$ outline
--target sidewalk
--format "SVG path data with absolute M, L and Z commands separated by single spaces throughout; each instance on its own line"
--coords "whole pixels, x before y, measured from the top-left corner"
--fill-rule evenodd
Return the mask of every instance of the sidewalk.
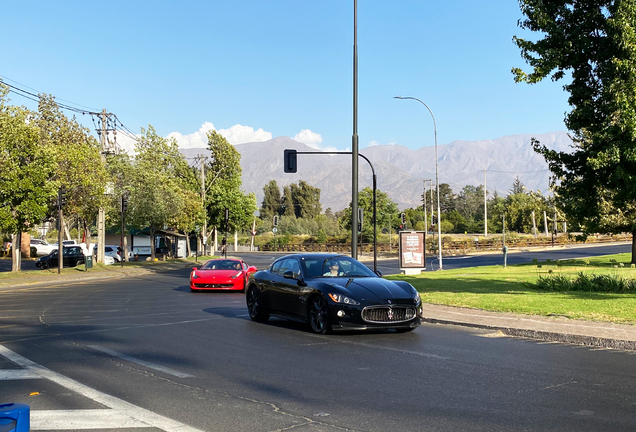
M 534 315 L 492 312 L 477 309 L 454 307 L 424 303 L 422 307 L 423 311 L 423 321 L 434 324 L 455 325 L 499 331 L 503 335 L 604 348 L 636 351 L 636 326 L 590 321 L 574 320 L 563 317 L 549 317 Z M 194 263 L 177 262 L 156 264 L 151 267 L 135 268 L 113 271 L 73 275 L 54 275 L 48 277 L 10 280 L 0 280 L 0 292 L 52 284 L 83 282 L 93 280 L 104 280 L 138 276 L 162 271 L 191 267 Z
M 549 341 L 623 350 L 636 350 L 636 326 L 592 321 L 575 320 L 562 317 L 549 317 L 508 313 L 492 312 L 476 309 L 445 306 L 423 303 L 423 321 L 438 324 L 456 325 L 500 331 L 504 335 L 521 337 Z

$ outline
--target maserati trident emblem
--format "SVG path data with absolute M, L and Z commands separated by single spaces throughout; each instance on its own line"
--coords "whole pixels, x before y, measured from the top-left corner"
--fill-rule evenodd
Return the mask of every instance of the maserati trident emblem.
M 392 308 L 389 308 L 388 312 L 388 316 L 387 314 L 389 320 L 392 320 L 393 318 L 393 312 Z

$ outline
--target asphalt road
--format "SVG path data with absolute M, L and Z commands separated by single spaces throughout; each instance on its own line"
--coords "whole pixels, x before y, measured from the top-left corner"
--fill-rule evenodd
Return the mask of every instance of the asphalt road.
M 370 431 L 499 431 L 592 430 L 635 431 L 636 379 L 633 354 L 500 337 L 486 331 L 427 324 L 406 335 L 389 332 L 319 336 L 309 333 L 304 325 L 274 319 L 263 325 L 248 319 L 243 293 L 189 293 L 186 268 L 132 279 L 17 289 L 0 293 L 0 402 L 24 402 L 32 408 L 32 430 L 71 430 L 70 419 L 90 418 L 108 430 L 137 431 L 273 431 L 292 430 L 301 432 Z

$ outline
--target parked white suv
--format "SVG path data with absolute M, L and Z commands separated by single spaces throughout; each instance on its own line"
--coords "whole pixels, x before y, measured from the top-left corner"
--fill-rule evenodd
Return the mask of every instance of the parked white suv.
M 30 246 L 36 248 L 37 254 L 38 256 L 42 256 L 47 255 L 57 248 L 54 245 L 50 244 L 44 240 L 40 239 L 32 238 L 30 241 Z
M 118 246 L 114 245 L 106 245 L 104 246 L 105 252 L 105 256 L 112 257 L 116 263 L 121 261 L 121 256 L 118 250 L 119 248 Z M 96 243 L 93 248 L 94 253 L 96 256 L 98 246 Z

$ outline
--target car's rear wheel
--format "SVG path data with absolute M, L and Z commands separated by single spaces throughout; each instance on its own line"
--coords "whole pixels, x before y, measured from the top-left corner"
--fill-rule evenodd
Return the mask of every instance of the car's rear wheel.
M 309 303 L 309 323 L 312 331 L 317 334 L 326 334 L 331 332 L 329 316 L 328 304 L 322 296 L 318 295 L 312 298 Z
M 260 294 L 259 290 L 255 287 L 251 287 L 248 292 L 246 298 L 247 305 L 250 318 L 255 321 L 260 322 L 266 322 L 269 318 L 269 314 L 264 311 L 262 306 L 260 303 Z
M 47 262 L 42 262 L 42 264 L 40 264 L 40 268 L 43 270 L 46 270 L 50 268 L 50 264 Z
M 84 265 L 84 260 L 78 260 L 76 264 L 76 266 L 83 265 Z

